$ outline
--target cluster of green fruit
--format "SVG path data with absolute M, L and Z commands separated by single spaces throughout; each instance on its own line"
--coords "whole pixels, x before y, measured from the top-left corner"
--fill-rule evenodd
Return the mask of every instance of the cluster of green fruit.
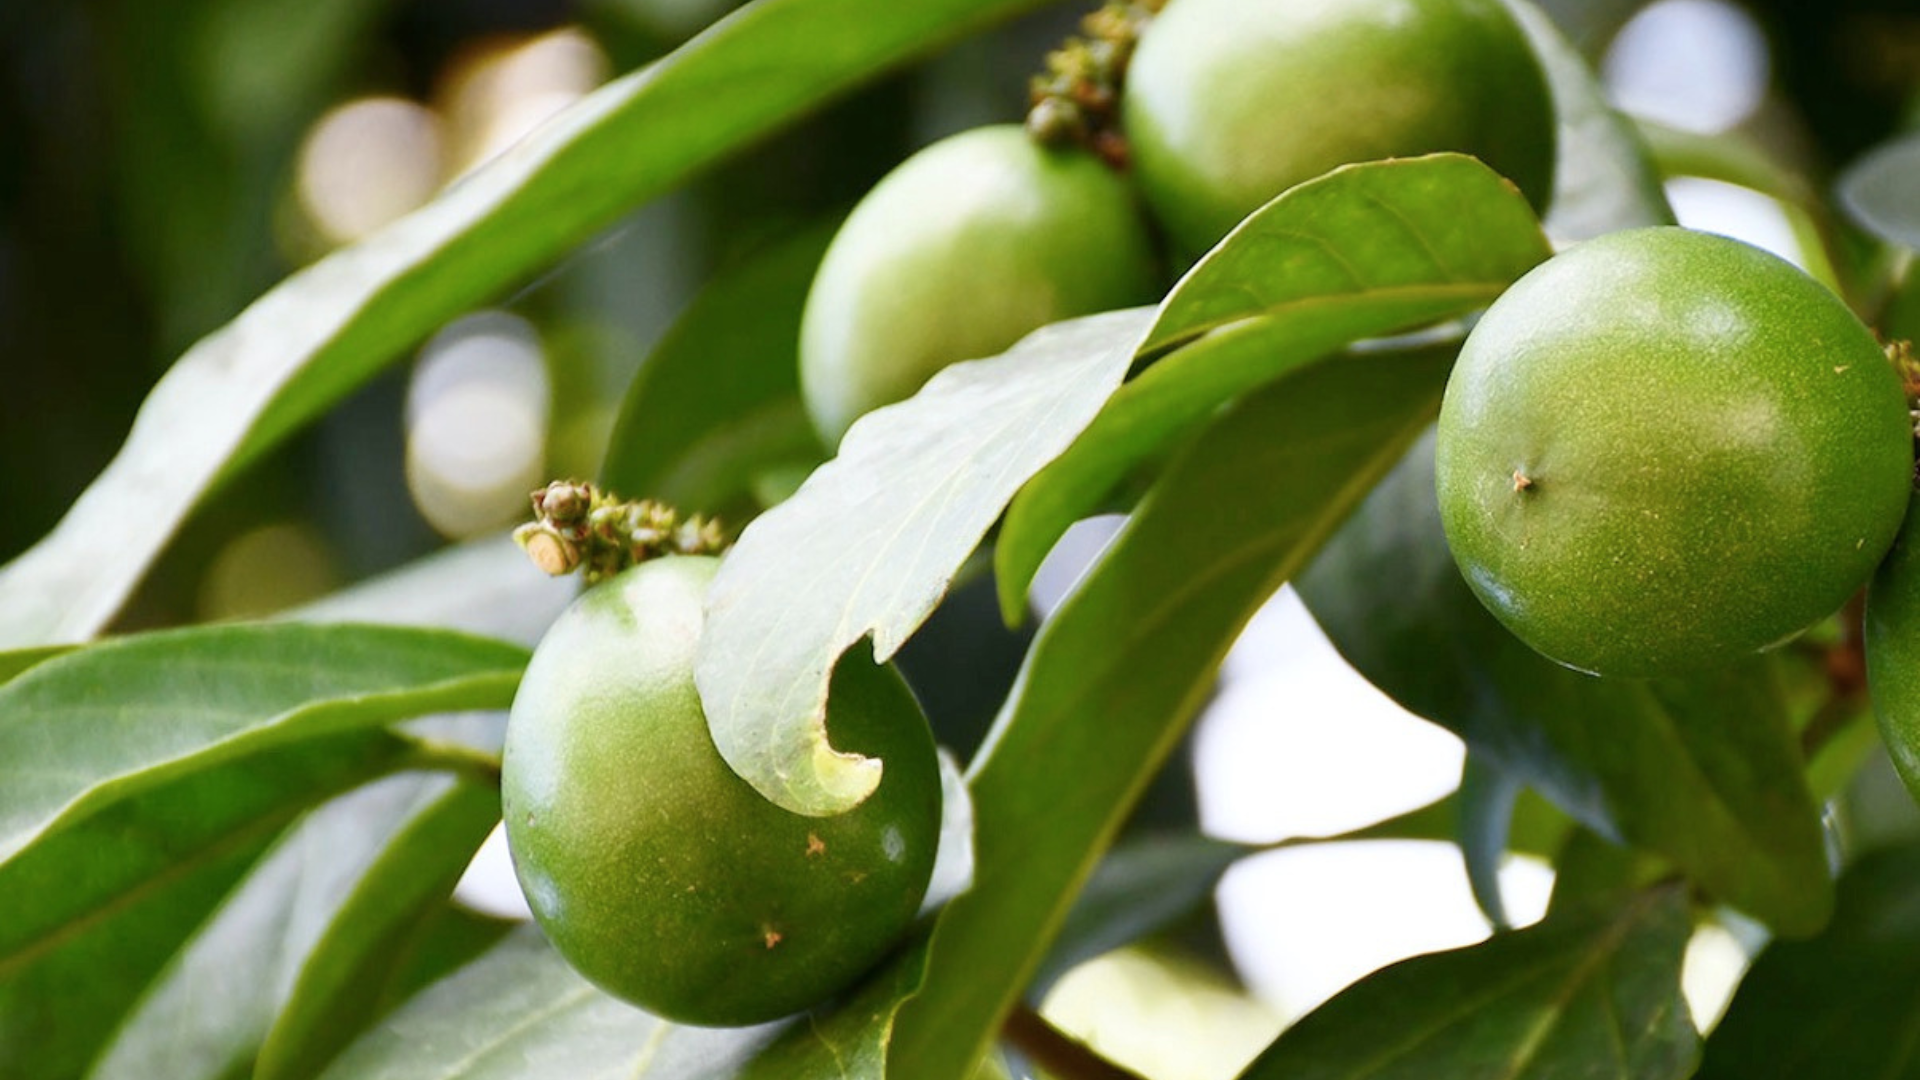
M 1835 298 L 1789 265 L 1736 242 L 1670 229 L 1618 234 L 1577 246 L 1517 284 L 1484 316 L 1463 350 L 1442 414 L 1438 491 L 1451 544 L 1468 580 L 1491 609 L 1538 650 L 1584 670 L 1640 675 L 1723 661 L 1770 645 L 1834 611 L 1884 557 L 1909 500 L 1912 434 L 1902 387 L 1870 335 Z M 1545 78 L 1522 28 L 1501 0 L 1174 0 L 1139 33 L 1115 107 L 1127 165 L 1077 146 L 1048 146 L 1013 125 L 962 133 L 915 153 L 859 203 L 826 254 L 807 302 L 800 343 L 802 392 L 818 429 L 834 442 L 865 412 L 908 396 L 947 363 L 996 354 L 1045 323 L 1154 300 L 1169 261 L 1184 265 L 1283 190 L 1347 163 L 1452 149 L 1477 155 L 1542 207 L 1551 191 L 1556 123 Z M 933 744 L 913 696 L 890 670 L 850 657 L 835 672 L 828 723 L 833 743 L 885 761 L 880 789 L 851 813 L 808 819 L 768 804 L 714 750 L 691 672 L 713 558 L 672 556 L 628 570 L 583 595 L 541 643 L 512 711 L 504 764 L 504 819 L 530 907 L 562 955 L 606 990 L 667 1017 L 699 1024 L 747 1024 L 807 1008 L 844 989 L 903 936 L 922 902 L 939 833 L 940 786 Z
M 921 150 L 890 173 L 855 208 L 826 254 L 807 301 L 800 344 L 800 385 L 814 423 L 831 445 L 865 412 L 907 397 L 950 362 L 997 354 L 1028 333 L 1053 321 L 1151 302 L 1164 291 L 1163 249 L 1181 266 L 1207 251 L 1246 216 L 1286 189 L 1344 164 L 1442 151 L 1470 152 L 1516 183 L 1537 208 L 1549 198 L 1554 162 L 1554 119 L 1546 80 L 1523 30 L 1500 0 L 1175 0 L 1146 24 L 1113 77 L 1120 87 L 1115 115 L 1129 165 L 1119 168 L 1079 144 L 1051 145 L 1010 124 L 963 132 Z

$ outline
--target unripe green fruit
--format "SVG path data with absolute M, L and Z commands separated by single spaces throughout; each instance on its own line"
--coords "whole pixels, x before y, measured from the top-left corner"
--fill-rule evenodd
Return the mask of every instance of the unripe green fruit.
M 1516 635 L 1547 656 L 1579 670 L 1649 677 L 1724 664 L 1780 643 L 1837 609 L 1871 574 L 1895 536 L 1908 501 L 1913 463 L 1911 426 L 1901 382 L 1870 333 L 1830 291 L 1781 259 L 1737 241 L 1673 227 L 1618 232 L 1581 244 L 1531 271 L 1498 299 L 1472 331 L 1452 372 L 1439 420 L 1436 486 L 1446 534 L 1456 562 L 1479 597 Z
M 1247 215 L 1287 189 L 1344 164 L 1449 150 L 1472 154 L 1517 184 L 1537 209 L 1550 197 L 1555 145 L 1555 125 L 1549 89 L 1524 32 L 1499 0 L 1173 0 L 1143 32 L 1128 72 L 1121 116 L 1139 186 L 1181 252 L 1192 257 L 1210 248 Z
M 937 371 L 955 361 L 996 355 L 1048 322 L 1149 302 L 1157 295 L 1155 264 L 1144 221 L 1125 181 L 1082 149 L 1038 147 L 1018 126 L 993 126 L 961 133 L 922 149 L 885 177 L 856 207 L 833 241 L 812 285 L 803 316 L 799 372 L 807 410 L 830 446 L 865 412 L 910 396 Z
M 641 564 L 586 592 L 557 620 L 534 654 L 511 710 L 503 762 L 503 817 L 517 875 L 536 919 L 562 957 L 599 987 L 658 1015 L 691 1024 L 733 1026 L 765 1021 L 813 1006 L 844 989 L 896 943 L 917 913 L 931 873 L 941 820 L 940 778 L 930 732 L 916 702 L 894 671 L 851 655 L 841 661 L 832 682 L 828 724 L 836 746 L 881 758 L 885 772 L 875 793 L 847 814 L 817 818 L 794 814 L 769 803 L 726 765 L 711 740 L 692 676 L 705 590 L 718 561 L 704 557 L 669 557 Z

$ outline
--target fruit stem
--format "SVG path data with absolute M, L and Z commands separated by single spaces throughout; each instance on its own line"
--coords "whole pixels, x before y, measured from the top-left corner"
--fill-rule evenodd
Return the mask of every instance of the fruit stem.
M 501 760 L 498 755 L 454 742 L 407 736 L 411 746 L 403 761 L 403 768 L 412 770 L 446 772 L 472 779 L 488 786 L 498 787 L 501 780 Z
M 1031 1006 L 1020 1004 L 1007 1016 L 1001 1031 L 1008 1042 L 1057 1080 L 1144 1080 L 1141 1076 L 1112 1062 L 1061 1031 Z
M 1109 0 L 1099 9 L 1083 17 L 1080 35 L 1071 37 L 1046 57 L 1046 72 L 1031 79 L 1026 126 L 1032 138 L 1046 146 L 1076 144 L 1088 149 L 1117 171 L 1126 169 L 1129 158 L 1127 144 L 1119 129 L 1119 109 L 1127 67 L 1142 30 L 1163 5 L 1164 0 Z
M 554 481 L 530 495 L 535 520 L 516 529 L 513 536 L 537 567 L 551 576 L 560 576 L 582 567 L 585 581 L 592 585 L 636 564 L 665 555 L 718 555 L 729 545 L 718 521 L 693 514 L 682 520 L 677 509 L 652 500 L 627 500 L 582 481 Z

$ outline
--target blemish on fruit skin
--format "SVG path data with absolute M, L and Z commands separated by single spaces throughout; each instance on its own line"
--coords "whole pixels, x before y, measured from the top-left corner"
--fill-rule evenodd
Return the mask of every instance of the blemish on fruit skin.
M 778 931 L 769 926 L 761 928 L 765 947 L 769 950 L 773 949 L 782 941 L 783 937 Z

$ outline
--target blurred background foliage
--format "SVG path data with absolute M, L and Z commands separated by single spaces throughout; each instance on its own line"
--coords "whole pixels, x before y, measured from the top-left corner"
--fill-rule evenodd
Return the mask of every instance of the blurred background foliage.
M 0 361 L 8 384 L 0 399 L 0 558 L 11 557 L 47 530 L 120 444 L 142 396 L 167 363 L 286 274 L 416 206 L 569 100 L 664 53 L 734 6 L 727 0 L 183 0 L 103 0 L 41 5 L 0 3 Z M 496 530 L 522 512 L 525 488 L 549 475 L 592 475 L 625 384 L 678 310 L 713 272 L 780 238 L 837 215 L 909 150 L 956 129 L 1020 115 L 1027 76 L 1088 5 L 1069 2 L 976 39 L 842 103 L 627 221 L 547 276 L 426 346 L 414 368 L 384 378 L 204 507 L 123 618 L 123 629 L 265 612 L 404 561 L 444 541 Z M 1740 127 L 1816 181 L 1901 124 L 1901 98 L 1920 59 L 1911 0 L 1758 1 L 1745 5 L 1770 45 L 1772 95 Z M 1598 63 L 1641 0 L 1547 0 L 1546 6 Z

